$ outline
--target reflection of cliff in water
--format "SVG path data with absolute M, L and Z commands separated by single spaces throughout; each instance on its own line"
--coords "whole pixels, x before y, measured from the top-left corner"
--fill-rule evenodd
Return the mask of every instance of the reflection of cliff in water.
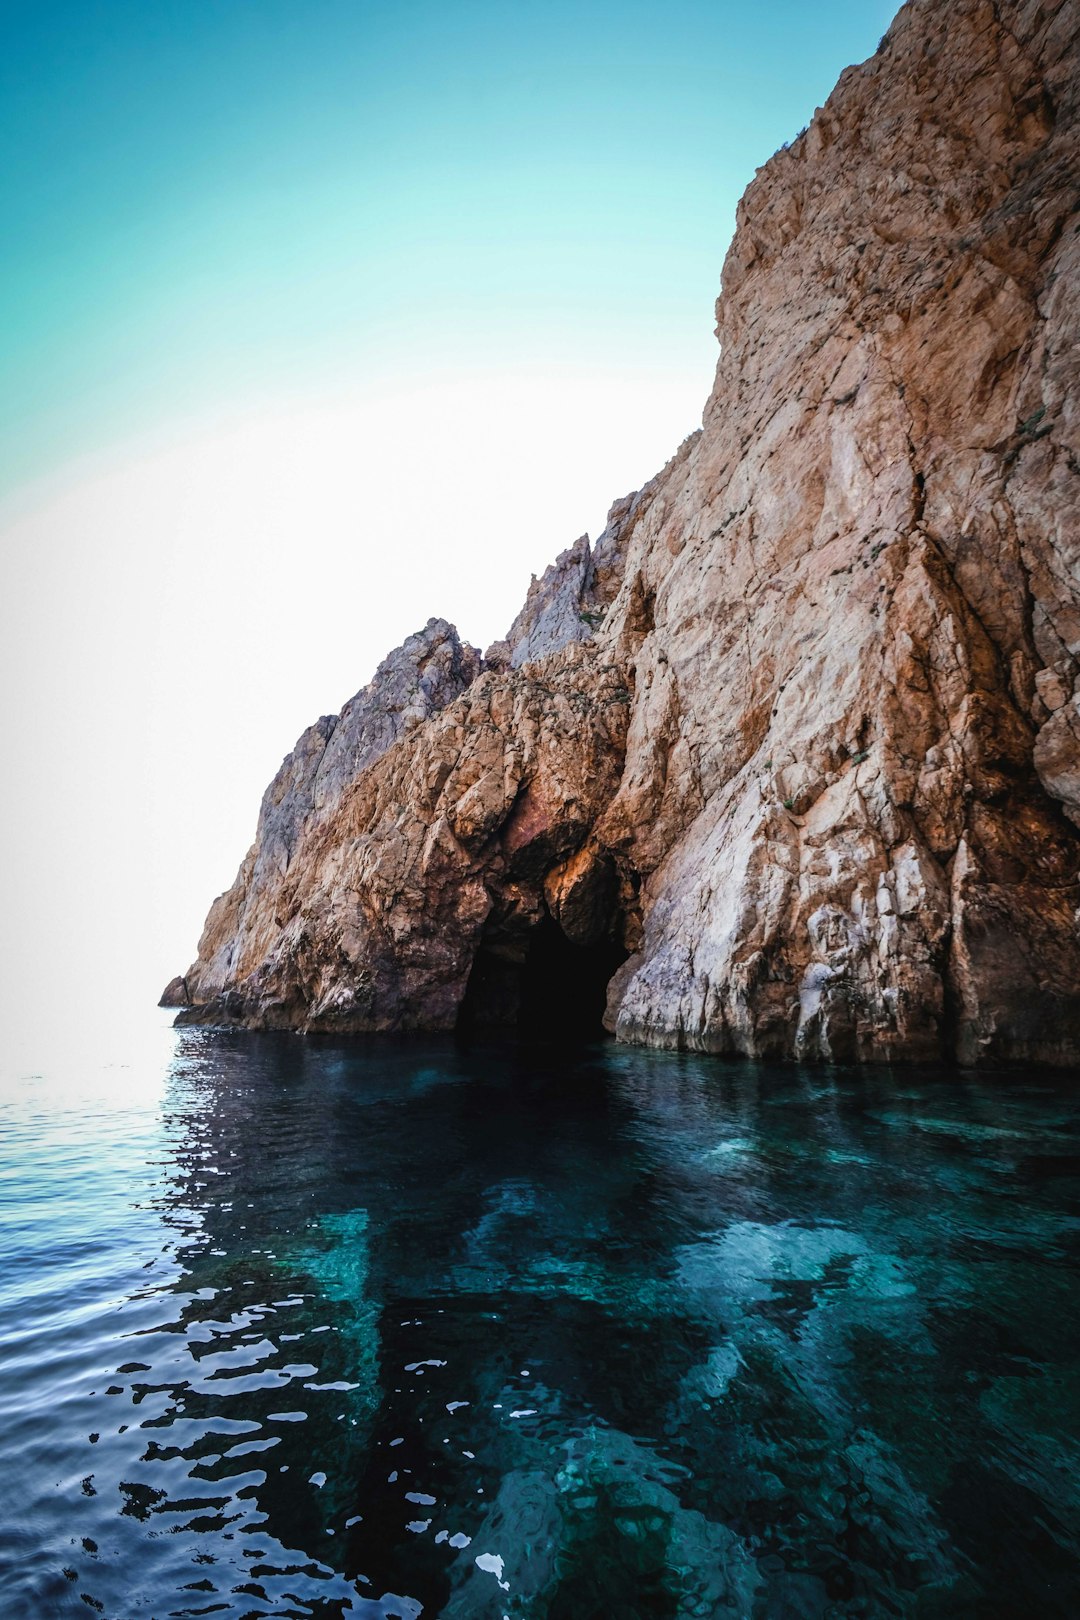
M 586 1353 L 611 1306 L 623 1313 L 625 1341 L 618 1358 L 627 1374 L 657 1331 L 641 1310 L 640 1268 L 630 1265 L 624 1288 L 573 1255 L 625 1227 L 614 1249 L 629 1262 L 637 1247 L 633 1232 L 659 1196 L 602 1146 L 633 1123 L 587 1058 L 575 1065 L 571 1131 L 560 1086 L 514 1047 L 464 1054 L 453 1046 L 373 1044 L 368 1064 L 362 1047 L 320 1046 L 291 1037 L 191 1033 L 183 1036 L 174 1082 L 180 1138 L 165 1202 L 166 1217 L 185 1233 L 178 1255 L 188 1275 L 173 1328 L 187 1336 L 197 1375 L 175 1391 L 187 1419 L 209 1427 L 188 1458 L 222 1490 L 200 1513 L 199 1530 L 225 1529 L 233 1506 L 224 1489 L 238 1466 L 235 1447 L 215 1461 L 210 1427 L 226 1401 L 255 1435 L 239 1452 L 269 1463 L 259 1481 L 247 1466 L 239 1485 L 279 1541 L 388 1590 L 449 1594 L 452 1569 L 482 1524 L 533 1425 L 515 1416 L 539 1382 L 500 1402 L 530 1359 L 560 1368 L 559 1404 L 619 1421 L 611 1364 Z M 431 1498 L 464 1505 L 461 1521 L 423 1525 Z M 671 1344 L 673 1366 L 687 1354 Z
M 318 1044 L 295 1037 L 190 1031 L 181 1036 L 168 1099 L 174 1143 L 161 1202 L 182 1270 L 165 1295 L 169 1318 L 136 1337 L 113 1387 L 132 1401 L 141 1455 L 124 1450 L 111 1474 L 98 1447 L 92 1489 L 119 1500 L 128 1531 L 179 1530 L 157 1543 L 211 1602 L 304 1600 L 314 1613 L 583 1616 L 617 1613 L 851 1613 L 884 1589 L 901 1615 L 939 1591 L 958 1609 L 973 1600 L 971 1552 L 1017 1593 L 1035 1568 L 1068 1580 L 1070 1538 L 1055 1514 L 1057 1441 L 1038 1439 L 1031 1369 L 1042 1365 L 1053 1389 L 1074 1357 L 1065 1275 L 1050 1260 L 1062 1238 L 1030 1166 L 1060 1159 L 1059 1128 L 1001 1085 L 782 1071 L 604 1046 L 541 1062 L 520 1046 L 459 1048 L 451 1042 Z M 988 1501 L 1028 1525 L 1029 1562 L 1017 1561 L 985 1529 Z M 1024 1455 L 1007 1477 L 985 1458 Z M 952 1492 L 946 1482 L 960 1466 L 974 1489 Z

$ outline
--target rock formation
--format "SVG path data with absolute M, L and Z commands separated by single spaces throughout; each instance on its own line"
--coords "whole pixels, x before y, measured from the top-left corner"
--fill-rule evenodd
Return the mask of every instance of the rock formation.
M 596 547 L 581 539 L 534 586 L 507 639 L 481 660 L 438 620 L 398 651 L 343 713 L 307 731 L 265 795 L 256 843 L 230 892 L 212 907 L 194 967 L 170 989 L 184 1020 L 323 1030 L 439 1029 L 515 1015 L 541 979 L 553 1028 L 574 980 L 607 982 L 607 1026 L 625 1040 L 740 1054 L 846 1060 L 934 1059 L 1080 1062 L 1080 348 L 1080 9 L 1074 0 L 911 0 L 868 63 L 847 70 L 807 131 L 760 170 L 742 200 L 717 310 L 721 356 L 701 427 L 648 487 L 616 506 Z

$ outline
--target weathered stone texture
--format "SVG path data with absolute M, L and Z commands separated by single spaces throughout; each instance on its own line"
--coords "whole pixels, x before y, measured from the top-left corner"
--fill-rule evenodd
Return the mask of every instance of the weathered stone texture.
M 547 663 L 505 676 L 485 674 L 435 718 L 392 745 L 375 767 L 361 771 L 328 814 L 311 817 L 290 867 L 274 885 L 254 883 L 246 863 L 237 882 L 245 897 L 238 927 L 229 912 L 209 919 L 200 958 L 214 964 L 228 951 L 228 975 L 206 982 L 197 968 L 187 975 L 201 1002 L 217 999 L 210 1016 L 267 1026 L 343 1030 L 441 1028 L 453 1026 L 481 938 L 512 957 L 541 915 L 543 877 L 586 843 L 590 827 L 619 782 L 630 697 L 621 670 L 593 648 L 573 644 Z M 207 1016 L 194 1008 L 188 1021 Z
M 378 701 L 339 743 L 346 716 L 308 731 L 264 799 L 259 836 L 232 892 L 216 902 L 186 987 L 198 1006 L 181 1015 L 313 1027 L 450 1027 L 479 945 L 512 958 L 544 911 L 580 946 L 616 933 L 630 956 L 609 987 L 609 1023 L 623 1039 L 727 1052 L 812 1058 L 1080 1061 L 1080 359 L 1079 6 L 1072 0 L 912 0 L 870 62 L 848 70 L 808 130 L 760 171 L 742 200 L 717 311 L 721 356 L 702 426 L 650 486 L 616 507 L 596 548 L 580 540 L 538 582 L 484 675 L 443 625 L 447 679 L 388 712 Z

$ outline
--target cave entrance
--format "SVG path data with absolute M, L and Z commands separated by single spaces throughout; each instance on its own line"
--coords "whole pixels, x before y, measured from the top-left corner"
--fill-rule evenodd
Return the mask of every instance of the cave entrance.
M 602 1038 L 608 983 L 629 953 L 609 938 L 588 946 L 573 943 L 548 914 L 528 934 L 523 959 L 511 960 L 483 946 L 477 954 L 459 1014 L 458 1029 L 466 1033 L 511 1028 L 532 1040 L 579 1044 Z

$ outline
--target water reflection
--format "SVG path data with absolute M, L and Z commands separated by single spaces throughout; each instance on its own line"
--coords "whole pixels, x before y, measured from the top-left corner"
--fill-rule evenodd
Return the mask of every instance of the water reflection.
M 1080 1248 L 1080 1105 L 1066 1082 L 780 1070 L 600 1047 L 577 1055 L 442 1043 L 321 1045 L 290 1037 L 185 1030 L 169 1036 L 172 1056 L 152 1101 L 88 1109 L 76 1089 L 12 1106 L 3 1223 L 12 1263 L 0 1297 L 6 1372 L 0 1407 L 13 1512 L 1 1534 L 15 1614 L 322 1615 L 486 1617 L 1072 1615 L 1080 1603 L 1078 1252 Z

